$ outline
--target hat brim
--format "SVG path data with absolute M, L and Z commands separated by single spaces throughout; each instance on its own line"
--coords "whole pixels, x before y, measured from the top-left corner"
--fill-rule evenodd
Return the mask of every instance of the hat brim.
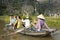
M 45 19 L 46 18 L 42 15 L 38 15 L 37 18 Z

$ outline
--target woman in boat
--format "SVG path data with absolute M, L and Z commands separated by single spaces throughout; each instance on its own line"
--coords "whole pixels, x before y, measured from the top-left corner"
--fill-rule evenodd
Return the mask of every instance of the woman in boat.
M 46 23 L 45 20 L 44 16 L 42 14 L 38 16 L 37 15 L 38 20 L 36 26 L 37 31 L 41 31 L 43 26 L 47 28 L 49 30 L 50 29 Z
M 9 24 L 6 24 L 6 29 L 9 29 L 10 27 L 14 28 L 13 25 L 14 24 L 16 20 L 16 16 L 12 15 L 10 16 L 10 20 Z
M 14 22 L 15 29 L 19 29 L 22 28 L 22 21 L 20 16 L 17 16 L 17 19 L 15 23 Z
M 29 28 L 30 26 L 30 22 L 29 17 L 26 17 L 26 19 L 21 21 L 25 23 L 25 28 Z

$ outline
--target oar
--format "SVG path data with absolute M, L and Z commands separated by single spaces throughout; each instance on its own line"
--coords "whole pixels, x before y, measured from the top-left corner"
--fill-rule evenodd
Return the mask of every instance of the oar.
M 24 30 L 26 28 L 22 28 L 20 29 L 15 31 L 6 35 L 7 34 L 0 35 L 0 37 L 8 36 L 19 33 L 20 32 Z
M 22 28 L 13 32 L 6 35 L 1 35 L 0 37 L 3 36 L 8 36 L 19 33 L 20 32 L 30 27 L 25 28 L 25 27 Z

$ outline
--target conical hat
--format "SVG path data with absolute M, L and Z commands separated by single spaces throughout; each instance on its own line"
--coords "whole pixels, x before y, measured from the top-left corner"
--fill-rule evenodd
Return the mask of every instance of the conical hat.
M 41 14 L 36 17 L 38 18 L 45 19 L 45 17 Z

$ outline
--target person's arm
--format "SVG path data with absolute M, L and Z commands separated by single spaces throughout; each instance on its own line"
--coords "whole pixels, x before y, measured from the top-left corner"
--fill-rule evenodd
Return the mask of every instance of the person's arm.
M 37 26 L 33 23 L 30 24 L 33 25 L 34 27 Z
M 26 21 L 22 19 L 22 22 L 24 22 Z
M 44 21 L 44 26 L 48 29 L 50 29 L 46 23 Z
M 14 28 L 15 26 L 18 21 L 16 20 L 14 24 L 13 23 Z
M 41 28 L 40 20 L 39 19 L 35 27 L 38 29 L 42 29 Z

